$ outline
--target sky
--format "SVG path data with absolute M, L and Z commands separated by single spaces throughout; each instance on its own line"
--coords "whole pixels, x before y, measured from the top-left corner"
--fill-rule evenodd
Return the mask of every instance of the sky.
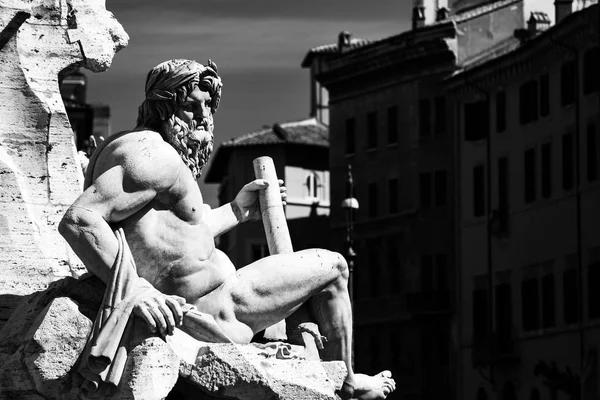
M 301 61 L 310 48 L 336 42 L 338 33 L 343 30 L 350 31 L 354 37 L 369 39 L 381 39 L 409 29 L 412 6 L 412 0 L 308 0 L 300 1 L 263 0 L 147 0 L 108 0 L 105 7 L 113 13 L 130 37 L 128 46 L 116 54 L 110 69 L 100 74 L 89 73 L 88 102 L 108 104 L 111 108 L 112 133 L 134 128 L 137 115 L 137 108 L 142 101 L 146 74 L 153 67 L 163 61 L 175 58 L 194 59 L 204 64 L 208 58 L 216 62 L 224 85 L 221 103 L 215 117 L 215 149 L 221 142 L 278 122 L 304 119 L 309 116 L 309 72 L 300 67 Z M 216 206 L 217 185 L 200 185 L 207 203 Z

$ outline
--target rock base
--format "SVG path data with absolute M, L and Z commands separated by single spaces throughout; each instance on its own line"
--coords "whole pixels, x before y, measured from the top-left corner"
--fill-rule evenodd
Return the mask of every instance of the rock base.
M 123 378 L 111 400 L 168 400 L 230 398 L 244 400 L 266 400 L 270 399 L 295 400 L 336 400 L 335 391 L 341 387 L 347 371 L 342 362 L 321 362 L 308 359 L 304 347 L 281 343 L 240 345 L 197 342 L 182 331 L 176 330 L 176 334 L 168 337 L 168 343 L 157 337 L 148 338 L 130 352 Z M 52 283 L 48 289 L 29 296 L 17 309 L 0 332 L 0 399 L 62 400 L 79 398 L 80 375 L 76 372 L 80 356 L 89 335 L 103 295 L 104 285 L 95 277 L 89 276 L 78 280 L 69 278 Z

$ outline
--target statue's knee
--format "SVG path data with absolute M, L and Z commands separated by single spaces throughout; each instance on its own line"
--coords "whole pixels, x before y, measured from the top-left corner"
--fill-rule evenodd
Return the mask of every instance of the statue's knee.
M 349 270 L 347 262 L 344 257 L 340 254 L 336 252 L 332 252 L 333 263 L 339 274 L 339 278 L 344 280 L 347 281 L 349 277 Z

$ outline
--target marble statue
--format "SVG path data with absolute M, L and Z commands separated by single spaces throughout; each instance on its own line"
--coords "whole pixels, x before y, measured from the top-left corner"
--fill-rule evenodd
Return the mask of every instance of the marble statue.
M 331 251 L 316 249 L 269 256 L 237 270 L 227 256 L 215 247 L 214 238 L 242 223 L 260 218 L 258 193 L 269 185 L 267 181 L 258 179 L 246 184 L 231 202 L 213 210 L 204 203 L 197 182 L 213 148 L 213 115 L 219 106 L 222 84 L 215 64 L 209 60 L 205 66 L 195 61 L 177 59 L 161 63 L 148 73 L 145 89 L 146 98 L 140 107 L 136 129 L 108 137 L 96 150 L 90 160 L 85 179 L 85 189 L 64 215 L 58 229 L 89 270 L 108 285 L 103 305 L 95 324 L 92 342 L 84 356 L 92 373 L 86 376 L 91 392 L 104 381 L 118 378 L 119 369 L 110 369 L 109 364 L 119 364 L 120 342 L 124 336 L 143 327 L 164 337 L 178 328 L 197 339 L 218 342 L 249 343 L 255 334 L 289 316 L 305 304 L 325 337 L 327 359 L 344 361 L 348 373 L 339 394 L 344 399 L 383 399 L 396 388 L 389 370 L 373 376 L 354 373 L 351 360 L 352 316 L 347 286 L 348 268 L 343 257 Z M 136 328 L 124 323 L 131 312 L 135 316 Z M 279 181 L 282 201 L 287 197 L 283 183 Z

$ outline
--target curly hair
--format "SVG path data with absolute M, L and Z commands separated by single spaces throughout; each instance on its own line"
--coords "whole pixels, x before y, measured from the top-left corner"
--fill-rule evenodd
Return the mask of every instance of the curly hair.
M 164 62 L 153 68 L 147 75 L 145 90 L 146 96 L 138 111 L 137 126 L 144 126 L 160 132 L 162 124 L 172 116 L 175 112 L 186 100 L 189 94 L 198 87 L 211 95 L 211 113 L 215 113 L 218 107 L 221 96 L 222 83 L 215 63 L 209 59 L 206 66 L 192 60 L 176 59 Z

